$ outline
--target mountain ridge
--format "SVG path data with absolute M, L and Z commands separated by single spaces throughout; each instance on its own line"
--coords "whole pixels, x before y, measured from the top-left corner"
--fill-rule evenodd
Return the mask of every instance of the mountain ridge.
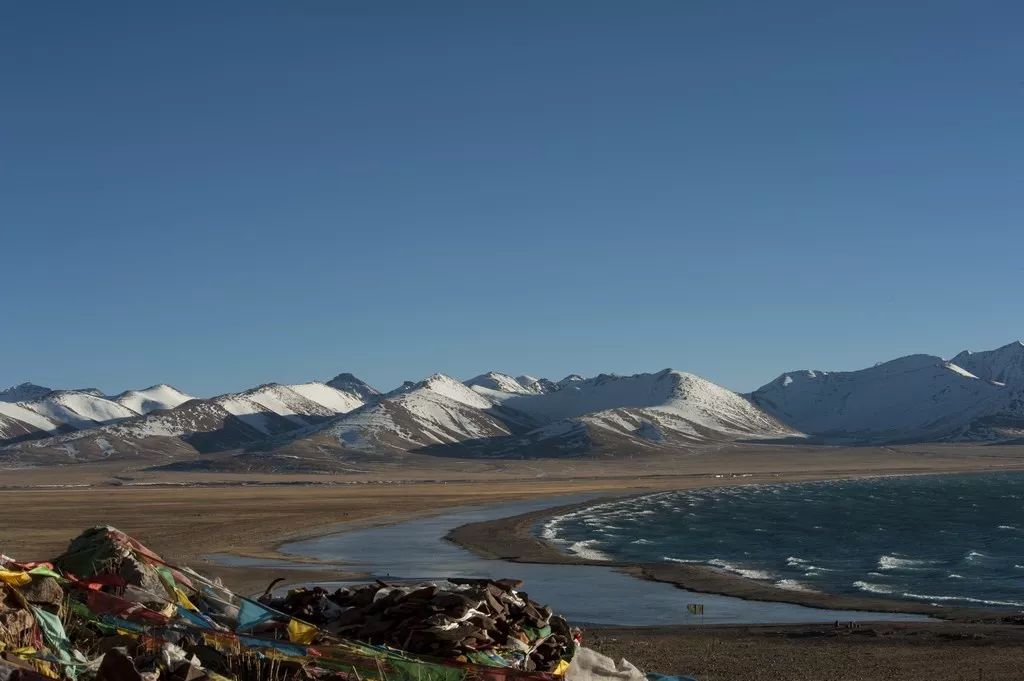
M 790 370 L 750 393 L 738 394 L 697 375 L 671 369 L 630 375 L 602 374 L 588 378 L 573 373 L 559 380 L 489 371 L 462 381 L 439 372 L 384 393 L 347 372 L 327 380 L 293 384 L 266 383 L 247 390 L 199 399 L 164 383 L 107 397 L 97 390 L 54 390 L 27 383 L 4 390 L 0 402 L 0 460 L 40 463 L 82 461 L 123 456 L 171 460 L 173 465 L 219 465 L 206 457 L 222 455 L 251 468 L 290 466 L 334 466 L 353 457 L 381 457 L 398 461 L 411 454 L 489 458 L 625 456 L 646 452 L 681 453 L 731 442 L 797 442 L 853 445 L 943 441 L 1020 441 L 1024 434 L 1024 343 L 1017 341 L 992 350 L 960 353 L 948 360 L 931 354 L 908 355 L 854 371 Z

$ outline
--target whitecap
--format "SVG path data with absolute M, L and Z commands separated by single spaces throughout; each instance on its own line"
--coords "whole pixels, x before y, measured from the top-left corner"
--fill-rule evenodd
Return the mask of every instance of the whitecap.
M 663 556 L 662 559 L 664 561 L 680 563 L 688 564 L 697 563 L 702 563 L 705 561 L 698 559 L 683 559 L 666 556 Z
M 606 561 L 611 560 L 610 557 L 593 546 L 599 542 L 596 540 L 585 540 L 575 542 L 570 545 L 567 550 L 570 553 L 589 560 Z
M 928 595 L 904 592 L 903 597 L 921 600 L 942 602 L 955 601 L 973 603 L 988 605 L 1016 607 L 1024 607 L 1024 602 L 993 600 L 980 599 L 966 596 L 950 596 Z
M 708 561 L 708 564 L 721 569 L 738 575 L 748 579 L 759 580 L 770 580 L 774 577 L 767 571 L 745 568 L 733 565 L 720 559 L 713 559 Z
M 885 585 L 884 585 L 858 580 L 851 585 L 865 592 L 880 594 L 890 594 L 894 593 L 894 589 Z
M 813 593 L 818 593 L 817 591 L 796 580 L 790 579 L 782 579 L 774 583 L 775 587 L 786 590 Z
M 878 569 L 883 570 L 920 570 L 939 563 L 940 561 L 921 559 L 911 559 L 888 555 L 882 555 L 878 561 Z

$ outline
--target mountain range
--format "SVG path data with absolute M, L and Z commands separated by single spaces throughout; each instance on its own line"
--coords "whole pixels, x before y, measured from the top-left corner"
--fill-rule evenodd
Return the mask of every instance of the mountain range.
M 625 376 L 606 374 L 588 378 L 573 374 L 559 380 L 490 372 L 462 381 L 439 373 L 384 394 L 347 372 L 326 381 L 287 385 L 273 383 L 210 398 L 198 398 L 165 384 L 108 396 L 95 389 L 52 389 L 25 383 L 0 392 L 0 465 L 39 465 L 119 458 L 154 459 L 154 465 L 172 468 L 333 469 L 345 462 L 369 458 L 399 459 L 408 454 L 484 458 L 568 457 L 685 452 L 729 442 L 794 442 L 855 445 L 943 441 L 1024 441 L 1024 343 L 1014 342 L 992 351 L 961 353 L 948 360 L 929 355 L 910 355 L 856 371 L 802 370 L 787 372 L 750 394 L 739 394 L 690 373 L 671 370 Z

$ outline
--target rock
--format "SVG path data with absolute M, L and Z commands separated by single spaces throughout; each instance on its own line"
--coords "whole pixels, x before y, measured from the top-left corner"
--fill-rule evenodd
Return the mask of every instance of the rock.
M 64 596 L 64 592 L 57 580 L 52 577 L 42 575 L 38 575 L 33 578 L 32 582 L 24 586 L 20 587 L 20 592 L 28 602 L 38 605 L 47 605 L 55 607 L 59 607 L 63 600 Z

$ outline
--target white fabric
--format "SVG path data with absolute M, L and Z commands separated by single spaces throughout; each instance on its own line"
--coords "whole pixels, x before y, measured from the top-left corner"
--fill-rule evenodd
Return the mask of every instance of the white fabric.
M 588 648 L 580 647 L 576 652 L 565 676 L 566 681 L 646 681 L 645 675 L 636 667 L 625 659 L 621 659 L 618 664 L 611 658 Z

